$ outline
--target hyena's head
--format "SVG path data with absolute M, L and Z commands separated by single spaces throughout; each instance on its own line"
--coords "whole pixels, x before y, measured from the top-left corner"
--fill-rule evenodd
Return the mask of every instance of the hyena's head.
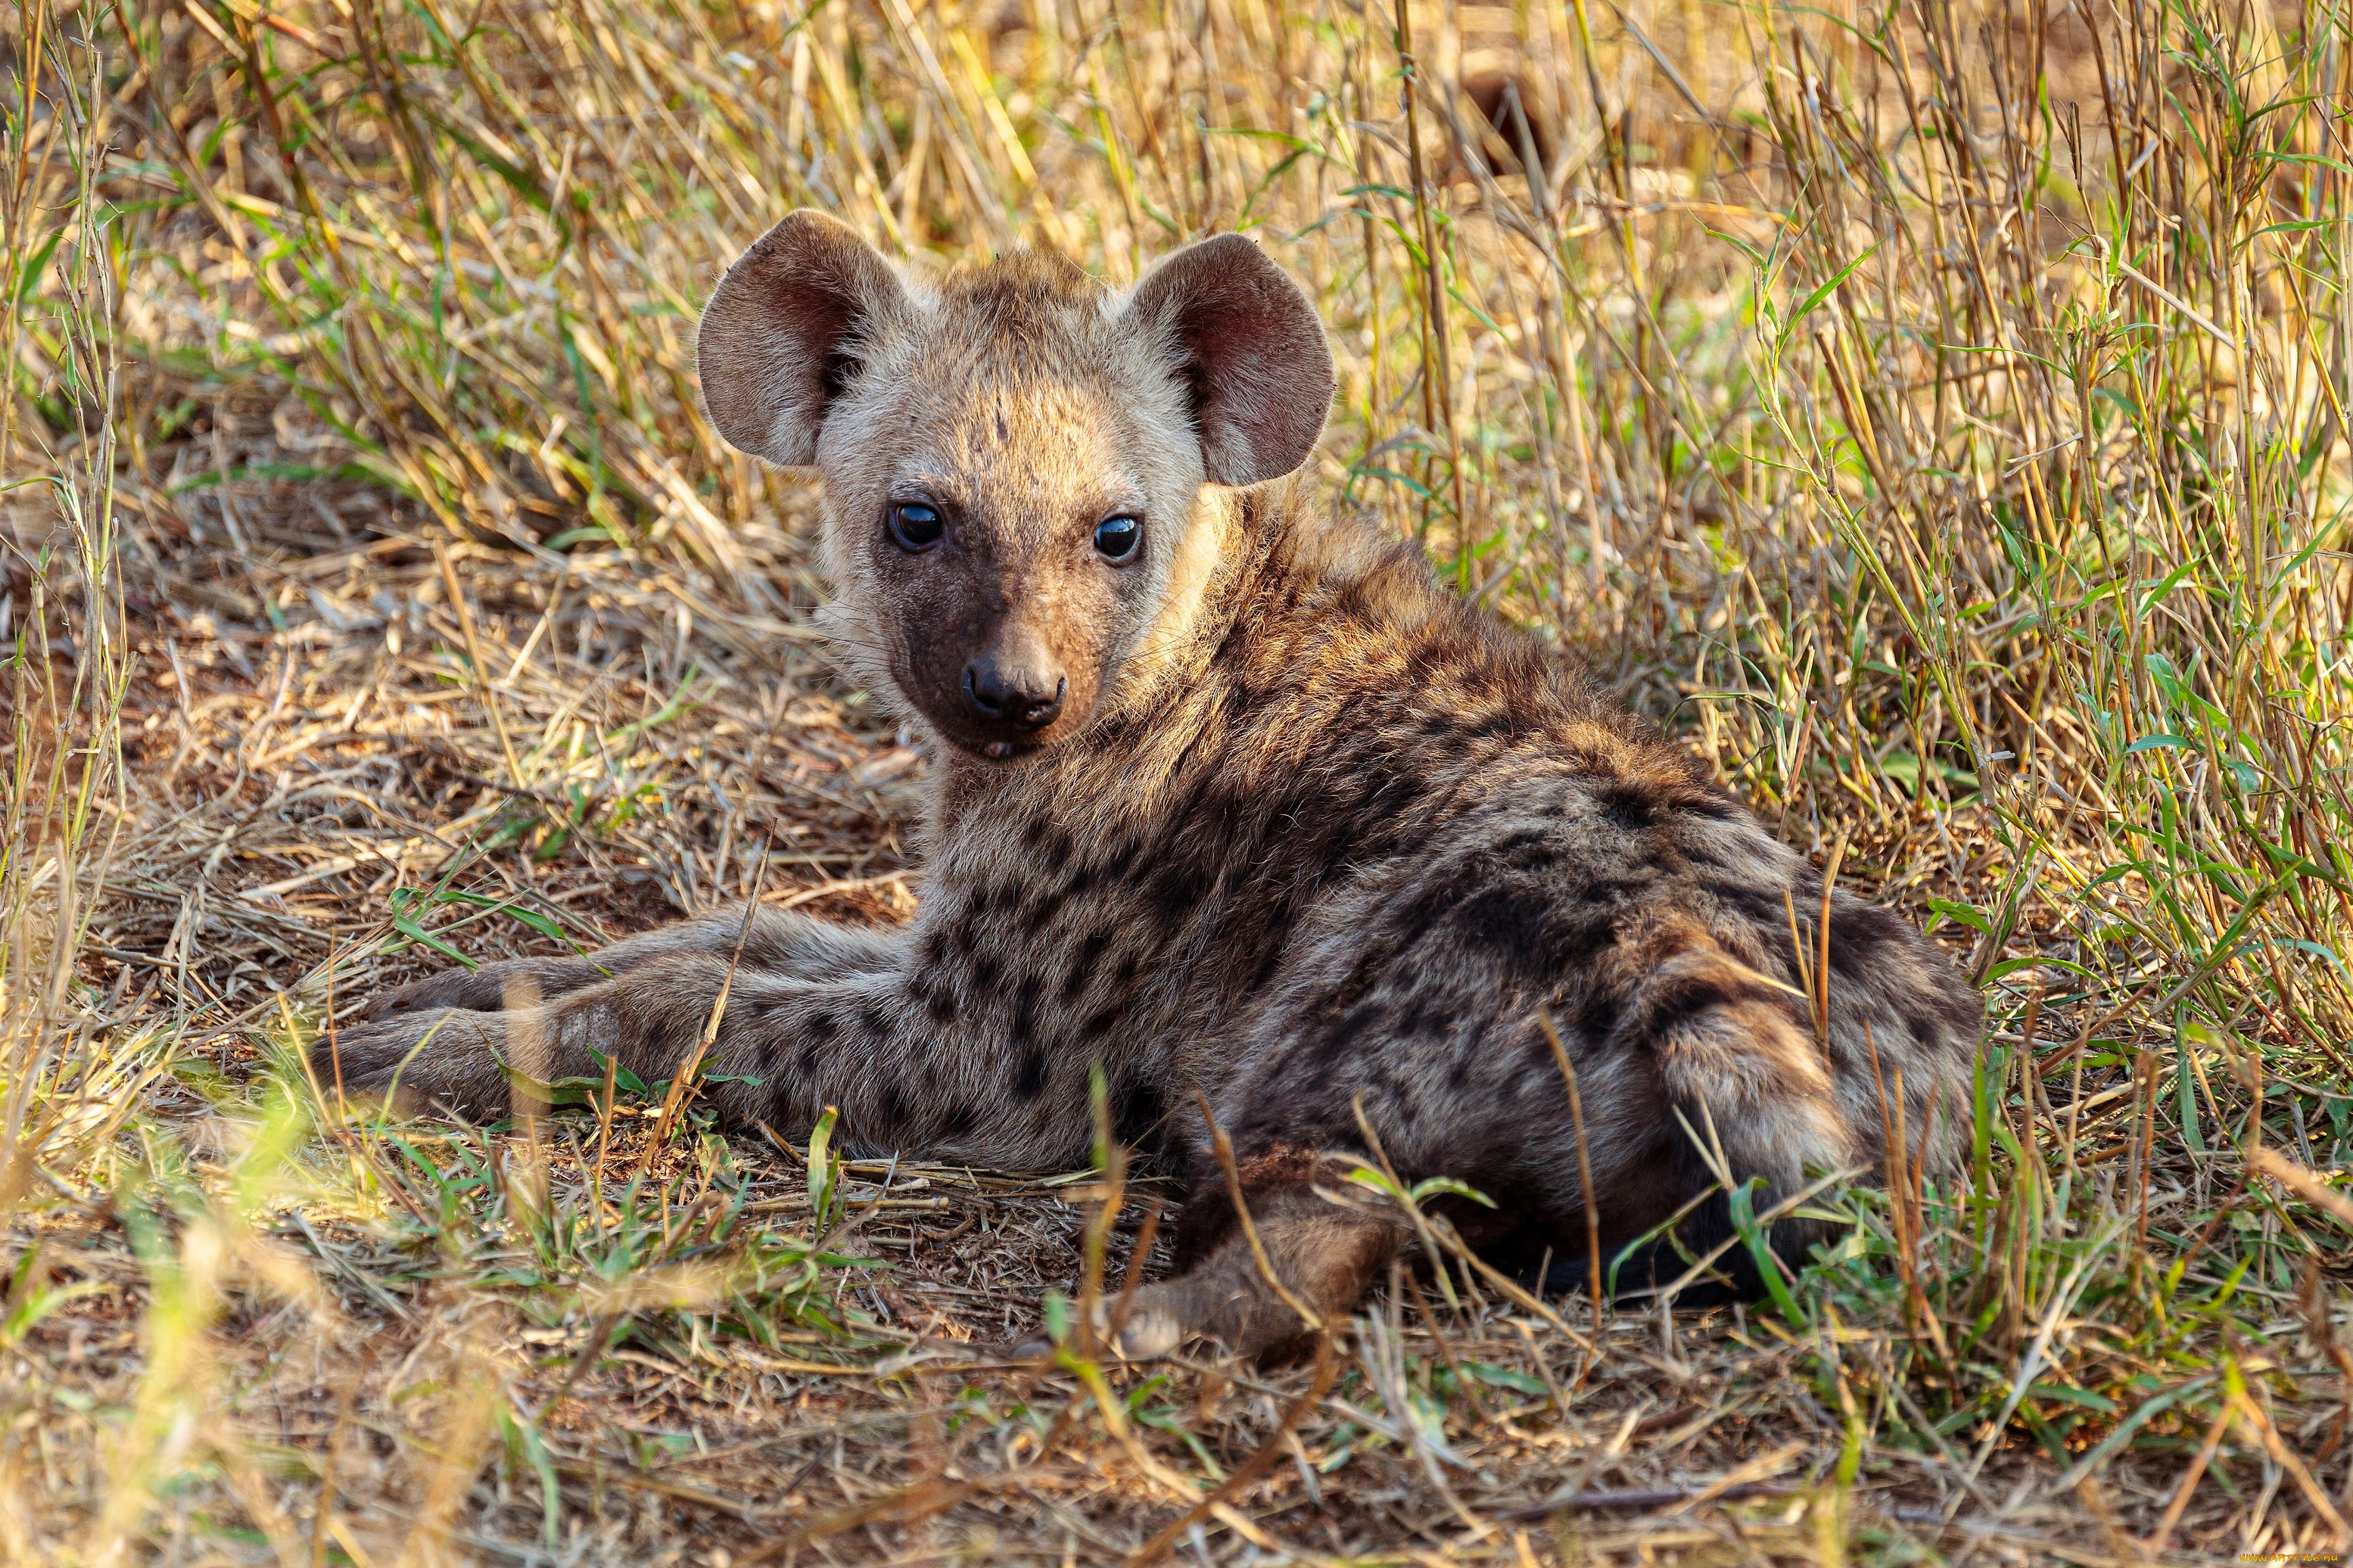
M 1250 486 L 1291 473 L 1319 436 L 1335 383 L 1322 325 L 1302 290 L 1249 239 L 1227 235 L 1176 252 L 1123 296 L 1059 258 L 1020 251 L 931 287 L 911 281 L 839 221 L 801 210 L 762 237 L 726 273 L 702 315 L 697 351 L 703 395 L 717 428 L 735 447 L 781 465 L 817 465 L 825 481 L 825 558 L 839 597 L 836 616 L 854 658 L 884 672 L 909 705 L 950 742 L 976 755 L 1006 759 L 1080 732 L 1114 689 L 1176 635 L 1215 569 L 1224 508 L 1205 502 L 1204 486 Z

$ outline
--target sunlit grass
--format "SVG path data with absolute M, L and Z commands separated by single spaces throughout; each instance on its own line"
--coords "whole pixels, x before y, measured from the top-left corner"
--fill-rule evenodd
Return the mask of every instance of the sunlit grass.
M 2353 798 L 2348 786 L 2346 19 L 2327 6 L 2157 5 L 2049 16 L 2000 7 L 1288 8 L 1243 0 L 1167 5 L 384 5 L 33 4 L 5 20 L 9 383 L 0 405 L 7 792 L 0 865 L 0 1200 L 17 1218 L 0 1330 L 12 1434 L 0 1447 L 0 1550 L 26 1562 L 206 1551 L 305 1563 L 432 1553 L 498 1519 L 550 1551 L 608 1526 L 583 1397 L 628 1352 L 672 1366 L 888 1364 L 950 1343 L 843 1226 L 897 1192 L 889 1171 L 832 1180 L 825 1152 L 725 1145 L 656 1086 L 568 1085 L 555 1113 L 489 1131 L 352 1119 L 290 1050 L 387 955 L 523 924 L 547 943 L 590 940 L 565 907 L 460 875 L 605 854 L 706 784 L 685 724 L 777 722 L 704 662 L 812 643 L 808 483 L 725 451 L 694 399 L 691 323 L 716 269 L 785 210 L 821 205 L 922 269 L 1020 242 L 1056 247 L 1119 283 L 1189 237 L 1247 226 L 1318 296 L 1342 369 L 1320 469 L 1334 497 L 1422 542 L 1449 582 L 1575 653 L 1693 745 L 1796 844 L 1936 928 L 1988 992 L 1992 1025 L 1957 1183 L 1907 1173 L 1810 1200 L 1853 1223 L 1753 1308 L 1683 1329 L 1516 1302 L 1464 1264 L 1375 1304 L 1320 1404 L 1228 1419 L 1192 1369 L 1182 1391 L 1099 1365 L 1080 1311 L 1060 1373 L 873 1377 L 858 1417 L 758 1402 L 771 1429 L 886 1418 L 904 1440 L 869 1492 L 797 1504 L 829 1541 L 949 1542 L 1082 1447 L 1104 1541 L 1134 1549 L 1278 1440 L 1267 1490 L 1214 1499 L 1243 1521 L 1282 1485 L 1328 1489 L 1333 1541 L 1290 1516 L 1265 1528 L 1321 1552 L 1397 1544 L 1352 1499 L 1388 1486 L 1466 1553 L 1556 1484 L 1605 1492 L 1621 1398 L 1651 1365 L 1779 1369 L 1805 1397 L 1741 1441 L 1804 1455 L 1736 1485 L 1820 1488 L 1768 1552 L 1899 1553 L 1930 1514 L 2075 1521 L 2103 1550 L 2303 1551 L 2337 1538 L 2345 1504 L 2344 1170 L 2353 1108 Z M 491 783 L 430 824 L 453 850 L 430 879 L 336 880 L 364 935 L 232 1002 L 206 960 L 237 837 L 181 855 L 178 771 L 126 764 L 123 737 L 177 706 L 190 757 L 211 746 L 157 605 L 334 642 L 285 563 L 375 533 L 428 542 L 412 619 L 385 611 L 387 658 L 429 656 L 467 731 L 411 725 Z M 533 668 L 619 626 L 644 644 L 643 709 L 565 708 Z M 280 1334 L 270 1377 L 318 1406 L 268 1437 L 220 1345 Z M 165 899 L 170 938 L 127 959 L 108 932 L 132 894 Z M 708 900 L 749 874 L 733 818 L 680 892 Z M 777 785 L 810 809 L 887 816 L 849 773 Z M 294 746 L 259 772 L 230 744 L 216 789 L 296 789 Z M 61 1266 L 67 1236 L 110 1237 L 129 1286 Z M 845 889 L 878 887 L 856 850 L 819 844 L 807 859 Z M 1482 121 L 1469 85 L 1512 74 L 1520 118 Z M 60 1339 L 67 1320 L 126 1359 L 110 1382 Z M 398 1350 L 352 1362 L 361 1314 Z M 1107 1294 L 1096 1224 L 1082 1286 Z

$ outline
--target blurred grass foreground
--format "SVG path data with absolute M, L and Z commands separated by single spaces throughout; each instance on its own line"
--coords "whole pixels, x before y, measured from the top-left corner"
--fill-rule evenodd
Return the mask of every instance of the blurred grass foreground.
M 2200 1562 L 2345 1549 L 2353 1503 L 2353 768 L 2348 427 L 2353 17 L 2339 2 L 1571 0 L 1564 6 L 1183 0 L 26 0 L 0 17 L 0 247 L 8 302 L 0 459 L 0 1559 L 28 1563 L 1113 1562 Z M 808 479 L 727 452 L 698 410 L 689 349 L 701 296 L 740 247 L 796 205 L 832 210 L 920 271 L 1027 243 L 1122 281 L 1192 237 L 1247 228 L 1320 299 L 1343 374 L 1319 465 L 1335 502 L 1419 539 L 1458 590 L 1596 667 L 1840 876 L 1930 922 L 1986 989 L 1993 1017 L 1963 1178 L 1822 1194 L 1851 1228 L 1739 1310 L 1537 1300 L 1450 1255 L 1393 1282 L 1317 1368 L 1104 1363 L 1077 1310 L 1149 1260 L 1162 1191 L 1119 1157 L 1060 1175 L 845 1163 L 825 1146 L 715 1138 L 688 1084 L 559 1085 L 554 1111 L 482 1130 L 353 1116 L 299 1052 L 374 987 L 440 962 L 589 942 L 745 895 L 890 921 L 921 896 L 906 846 L 925 761 L 823 662 Z M 1003 1363 L 1042 1300 L 1054 1361 Z

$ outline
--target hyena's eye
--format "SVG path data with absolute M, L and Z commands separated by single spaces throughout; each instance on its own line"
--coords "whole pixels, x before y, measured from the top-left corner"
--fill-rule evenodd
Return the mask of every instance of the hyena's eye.
M 937 543 L 944 533 L 944 521 L 937 510 L 926 504 L 911 502 L 893 505 L 888 513 L 888 530 L 894 542 L 910 552 L 921 552 Z
M 1122 562 L 1133 557 L 1141 543 L 1142 525 L 1139 520 L 1131 516 L 1121 515 L 1107 519 L 1099 525 L 1094 534 L 1095 548 L 1107 559 L 1113 562 Z

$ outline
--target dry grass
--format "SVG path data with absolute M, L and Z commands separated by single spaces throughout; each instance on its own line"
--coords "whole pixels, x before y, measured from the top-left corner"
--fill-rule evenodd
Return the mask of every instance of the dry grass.
M 2329 3 L 1816 7 L 1654 1 L 1406 11 L 1247 0 L 904 1 L 33 0 L 3 20 L 7 368 L 0 435 L 6 831 L 0 876 L 0 1556 L 26 1563 L 1209 1561 L 2199 1561 L 2346 1546 L 2353 987 L 2348 668 L 2348 16 Z M 1122 1278 L 1150 1183 L 870 1165 L 711 1133 L 623 1085 L 531 1128 L 387 1125 L 344 1117 L 294 1050 L 368 990 L 445 959 L 590 942 L 747 893 L 892 921 L 921 894 L 902 842 L 924 763 L 828 672 L 812 630 L 808 488 L 725 452 L 696 411 L 686 350 L 701 291 L 742 243 L 797 204 L 827 205 L 921 267 L 1017 240 L 1059 247 L 1118 280 L 1190 236 L 1248 224 L 1320 295 L 1344 370 L 1323 467 L 1343 501 L 1419 535 L 1461 589 L 1594 661 L 1841 875 L 1935 921 L 1985 985 L 1994 1018 L 1964 1183 L 1828 1194 L 1852 1236 L 1750 1310 L 1530 1301 L 1457 1261 L 1391 1282 L 1318 1365 L 1105 1367 L 1079 1335 L 1049 1364 L 1004 1364 L 996 1349 Z M 1526 62 L 1499 135 L 1460 87 Z

